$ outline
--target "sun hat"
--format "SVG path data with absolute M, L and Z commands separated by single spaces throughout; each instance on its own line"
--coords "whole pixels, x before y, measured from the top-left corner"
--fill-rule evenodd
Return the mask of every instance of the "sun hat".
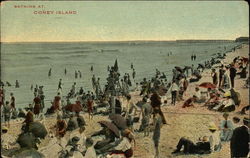
M 209 125 L 209 130 L 217 130 L 217 127 L 214 122 L 211 122 Z
M 228 97 L 231 96 L 231 92 L 229 91 L 228 91 L 224 93 L 224 97 Z

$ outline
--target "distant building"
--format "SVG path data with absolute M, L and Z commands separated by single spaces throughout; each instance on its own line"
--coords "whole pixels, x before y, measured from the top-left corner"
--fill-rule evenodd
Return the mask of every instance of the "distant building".
M 237 37 L 235 41 L 238 42 L 249 42 L 249 37 L 239 37 L 238 39 Z

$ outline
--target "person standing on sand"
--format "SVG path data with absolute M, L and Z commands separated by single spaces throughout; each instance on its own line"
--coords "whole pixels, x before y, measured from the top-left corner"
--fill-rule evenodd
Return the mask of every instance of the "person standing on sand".
M 163 124 L 167 124 L 165 117 L 162 111 L 161 110 L 161 106 L 162 102 L 161 104 L 161 99 L 159 95 L 155 92 L 151 95 L 150 99 L 152 108 L 153 108 L 153 112 L 155 108 L 159 108 L 160 110 L 160 112 L 159 113 L 162 118 L 162 120 Z
M 159 147 L 158 149 L 159 145 L 160 135 L 161 131 L 160 131 L 163 124 L 162 123 L 162 118 L 160 114 L 160 110 L 159 107 L 155 107 L 157 108 L 154 108 L 154 113 L 153 124 L 154 128 L 153 133 L 153 138 L 152 136 L 153 140 L 155 149 L 155 158 L 159 158 Z
M 126 111 L 125 116 L 128 121 L 128 125 L 131 130 L 134 131 L 133 127 L 134 121 L 134 119 L 135 115 L 136 117 L 137 109 L 135 105 L 132 101 L 131 99 L 131 95 L 128 94 L 126 97 L 127 101 L 126 109 L 125 109 Z
M 220 69 L 219 70 L 219 87 L 221 87 L 223 75 L 224 73 L 224 65 L 221 65 Z
M 237 71 L 232 63 L 230 66 L 229 72 L 230 70 L 230 77 L 231 83 L 231 87 L 234 88 L 234 80 L 236 76 Z
M 230 144 L 231 156 L 232 158 L 239 157 L 247 157 L 249 153 L 249 144 L 250 140 L 249 133 L 250 123 L 250 119 L 245 117 L 243 120 L 243 124 L 245 125 L 236 128 L 234 129 Z
M 215 69 L 212 69 L 212 71 L 211 75 L 213 80 L 213 84 L 217 86 L 218 82 L 218 75 Z
M 52 107 L 53 105 L 53 111 L 54 111 L 58 112 L 61 108 L 61 100 L 60 93 L 58 93 L 57 96 L 55 96 L 53 103 Z
M 10 102 L 11 108 L 15 109 L 15 98 L 13 93 L 10 93 Z
M 143 131 L 144 132 L 144 136 L 146 136 L 146 134 L 149 134 L 147 130 L 149 126 L 150 121 L 150 117 L 152 113 L 153 110 L 150 104 L 148 103 L 147 102 L 147 97 L 143 97 L 142 102 L 141 109 L 142 117 L 141 124 L 139 130 L 139 131 Z
M 34 98 L 33 101 L 34 106 L 33 111 L 35 115 L 35 116 L 39 117 L 39 115 L 41 107 L 41 100 L 39 96 L 38 96 Z
M 87 107 L 89 115 L 89 119 L 93 119 L 93 109 L 94 103 L 91 97 L 89 96 L 88 100 L 87 101 Z
M 177 96 L 179 90 L 179 86 L 177 84 L 175 80 L 173 80 L 172 85 L 170 89 L 171 91 L 171 96 L 172 94 L 171 98 L 172 100 L 171 104 L 174 105 L 175 105 Z

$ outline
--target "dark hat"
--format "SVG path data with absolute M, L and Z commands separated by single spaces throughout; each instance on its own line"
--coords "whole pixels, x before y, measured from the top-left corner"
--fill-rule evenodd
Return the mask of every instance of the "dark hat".
M 86 139 L 86 144 L 93 145 L 94 142 L 92 138 L 90 137 Z
M 75 143 L 79 141 L 80 139 L 80 138 L 76 136 L 72 138 L 72 142 L 76 142 Z
M 239 120 L 241 119 L 237 117 L 233 117 L 233 120 L 237 122 L 241 121 Z

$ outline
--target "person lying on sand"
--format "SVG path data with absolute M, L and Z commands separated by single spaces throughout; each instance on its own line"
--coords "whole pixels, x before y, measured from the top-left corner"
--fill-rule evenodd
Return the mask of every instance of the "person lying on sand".
M 180 139 L 178 143 L 176 148 L 178 148 L 171 153 L 173 154 L 180 153 L 180 152 L 182 148 L 183 147 L 184 147 L 184 151 L 183 149 L 184 154 L 207 154 L 211 153 L 210 146 L 210 142 L 208 141 L 208 137 L 206 136 L 202 137 L 204 138 L 199 138 L 199 141 L 196 143 L 195 143 L 192 141 L 183 137 Z

